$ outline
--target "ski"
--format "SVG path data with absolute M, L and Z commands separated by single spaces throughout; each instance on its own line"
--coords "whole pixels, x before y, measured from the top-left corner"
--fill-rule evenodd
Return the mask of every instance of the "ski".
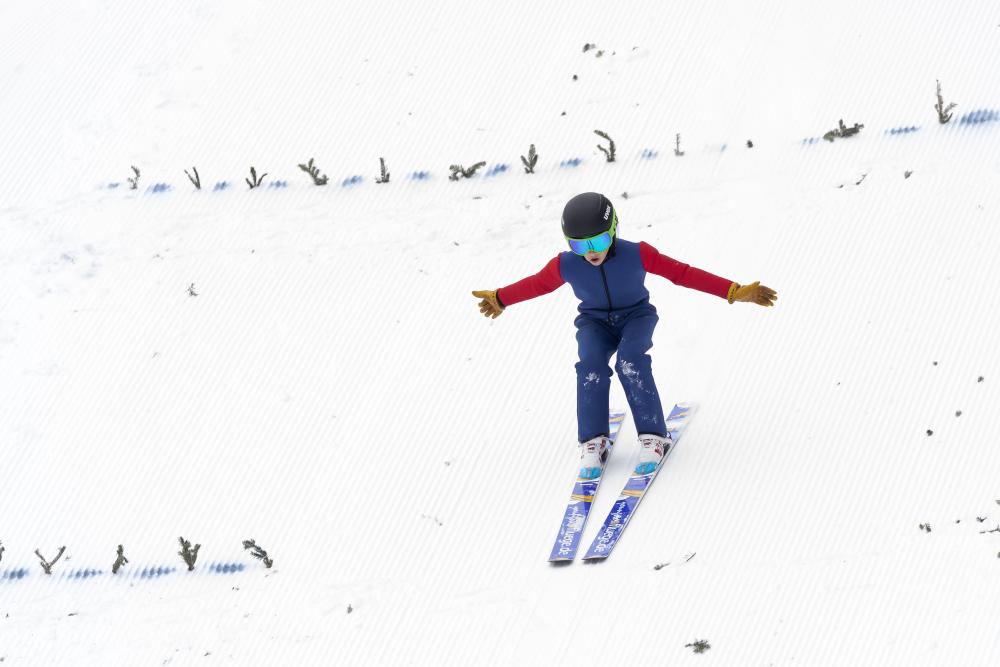
M 605 559 L 609 556 L 641 500 L 667 458 L 676 446 L 691 416 L 693 409 L 688 403 L 678 403 L 671 411 L 666 421 L 666 427 L 674 443 L 664 455 L 656 469 L 650 473 L 643 475 L 633 473 L 626 482 L 621 493 L 609 512 L 602 526 L 583 559 L 588 561 Z
M 564 562 L 573 560 L 578 549 L 582 533 L 603 474 L 604 467 L 619 433 L 625 417 L 625 412 L 612 410 L 609 414 L 609 435 L 611 442 L 601 470 L 601 475 L 596 478 L 586 480 L 578 478 L 574 484 L 570 499 L 565 511 L 560 528 L 549 558 L 549 562 Z

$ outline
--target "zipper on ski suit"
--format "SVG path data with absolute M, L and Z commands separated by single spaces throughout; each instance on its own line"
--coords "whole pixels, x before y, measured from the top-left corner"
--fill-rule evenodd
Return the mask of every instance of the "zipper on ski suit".
M 603 264 L 599 267 L 601 274 L 608 303 L 608 314 L 607 319 L 609 324 L 613 323 L 612 322 L 611 315 L 613 308 L 607 279 Z

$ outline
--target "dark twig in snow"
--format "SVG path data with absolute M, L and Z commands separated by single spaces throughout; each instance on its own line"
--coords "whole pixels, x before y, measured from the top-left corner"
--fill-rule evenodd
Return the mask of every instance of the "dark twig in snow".
M 390 174 L 387 169 L 385 161 L 383 157 L 379 157 L 380 165 L 381 176 L 375 182 L 378 184 L 384 183 L 388 183 L 390 179 Z
M 183 171 L 188 177 L 191 182 L 195 185 L 196 189 L 200 190 L 201 186 L 200 177 L 196 168 L 197 167 L 192 167 L 192 171 L 194 172 L 194 177 L 186 170 Z
M 263 180 L 267 175 L 267 173 L 262 174 L 258 179 L 255 167 L 251 166 L 250 170 L 251 174 L 251 178 L 245 179 L 251 189 L 254 189 L 258 187 L 262 184 Z
M 123 545 L 118 545 L 117 550 L 117 557 L 112 567 L 112 573 L 116 575 L 118 571 L 125 563 L 126 565 L 129 561 L 124 555 L 123 549 Z
M 51 576 L 51 568 L 61 557 L 65 551 L 66 547 L 62 546 L 55 557 L 51 561 L 47 561 L 45 557 L 40 552 L 37 548 L 35 551 L 36 556 L 40 559 L 40 564 L 46 574 Z

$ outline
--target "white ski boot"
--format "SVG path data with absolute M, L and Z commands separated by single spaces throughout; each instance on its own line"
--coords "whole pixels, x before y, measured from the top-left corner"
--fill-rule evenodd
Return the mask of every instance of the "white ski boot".
M 580 444 L 581 450 L 581 456 L 579 478 L 587 480 L 596 478 L 601 475 L 611 441 L 607 436 L 600 435 Z
M 669 434 L 665 437 L 653 434 L 640 434 L 638 437 L 640 446 L 639 457 L 639 461 L 634 470 L 635 474 L 644 475 L 654 472 L 665 455 L 674 444 Z

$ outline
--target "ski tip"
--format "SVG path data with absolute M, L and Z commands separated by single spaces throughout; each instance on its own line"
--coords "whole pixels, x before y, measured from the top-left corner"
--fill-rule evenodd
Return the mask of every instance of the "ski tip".
M 569 565 L 573 563 L 573 559 L 569 558 L 550 558 L 548 562 L 553 566 L 558 567 Z

